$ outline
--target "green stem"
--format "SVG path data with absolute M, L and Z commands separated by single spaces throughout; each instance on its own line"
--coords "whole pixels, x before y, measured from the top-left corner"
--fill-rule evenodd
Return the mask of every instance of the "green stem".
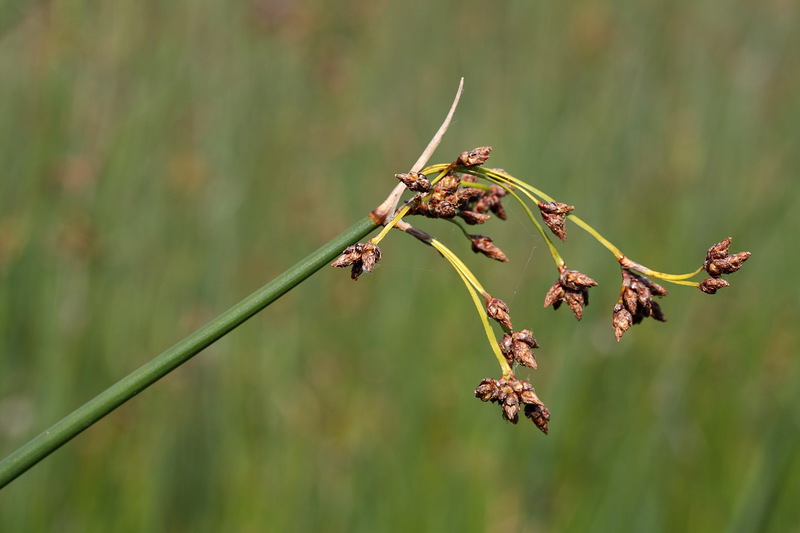
M 346 247 L 362 239 L 378 226 L 371 218 L 365 217 L 259 289 L 202 327 L 125 377 L 56 423 L 0 462 L 0 488 L 5 486 L 84 430 L 240 325 L 337 257 Z

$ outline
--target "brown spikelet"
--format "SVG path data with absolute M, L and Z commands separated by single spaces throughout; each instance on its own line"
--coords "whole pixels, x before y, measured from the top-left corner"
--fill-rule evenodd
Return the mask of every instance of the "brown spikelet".
M 509 312 L 509 309 L 506 303 L 499 299 L 495 298 L 490 298 L 486 304 L 487 313 L 489 317 L 495 320 L 506 328 L 510 330 L 512 329 L 512 325 Z
M 381 259 L 381 253 L 379 248 L 376 244 L 370 243 L 357 243 L 346 248 L 338 258 L 330 264 L 334 267 L 344 267 L 351 266 L 351 278 L 356 281 L 363 272 L 372 272 L 376 263 Z
M 480 253 L 492 259 L 502 262 L 507 262 L 508 260 L 507 256 L 503 253 L 501 249 L 495 245 L 490 237 L 481 235 L 467 235 L 472 244 L 472 251 L 476 253 Z
M 552 305 L 554 309 L 558 309 L 564 301 L 579 321 L 582 317 L 583 308 L 589 304 L 588 291 L 589 288 L 598 285 L 593 279 L 575 270 L 569 270 L 564 266 L 559 267 L 559 279 L 548 291 L 545 297 L 544 308 Z
M 750 256 L 751 252 L 741 252 L 734 254 L 729 254 L 728 251 L 731 241 L 731 237 L 729 237 L 709 248 L 703 267 L 706 272 L 712 277 L 717 278 L 724 274 L 730 274 L 739 270 L 743 264 Z
M 562 241 L 566 241 L 566 236 L 565 223 L 567 215 L 574 210 L 573 206 L 557 202 L 539 202 L 538 204 L 543 220 L 550 230 Z
M 466 152 L 462 152 L 457 159 L 456 164 L 467 167 L 481 165 L 487 161 L 492 150 L 492 148 L 487 146 L 482 146 Z

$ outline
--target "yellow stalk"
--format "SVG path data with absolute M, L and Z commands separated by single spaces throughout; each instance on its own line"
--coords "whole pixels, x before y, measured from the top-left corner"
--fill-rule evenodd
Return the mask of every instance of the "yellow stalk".
M 565 262 L 559 253 L 554 244 L 539 222 L 535 218 L 531 210 L 514 191 L 504 181 L 486 176 L 485 177 L 501 187 L 514 197 L 523 208 L 531 221 L 539 232 L 546 243 L 557 268 L 565 265 Z M 538 204 L 538 201 L 528 191 L 521 189 L 523 193 L 527 196 L 534 202 Z
M 482 304 L 476 290 L 481 292 L 483 296 L 488 296 L 477 281 L 474 276 L 464 264 L 448 249 L 440 242 L 432 238 L 431 245 L 439 251 L 451 264 L 459 275 L 466 286 L 480 317 L 485 332 L 493 352 L 501 368 L 503 376 L 507 376 L 513 372 L 507 361 L 500 350 L 498 343 L 488 319 L 485 308 Z
M 491 296 L 482 286 L 475 276 L 471 272 L 465 264 L 450 250 L 441 242 L 434 238 L 435 239 L 431 239 L 431 245 L 441 253 L 465 279 L 467 279 L 471 286 L 481 294 L 484 298 L 489 299 Z
M 703 270 L 702 266 L 693 272 L 683 274 L 669 274 L 655 271 L 637 263 L 630 265 L 625 264 L 623 260 L 630 261 L 614 244 L 609 241 L 590 225 L 575 215 L 569 213 L 568 218 L 590 234 L 612 253 L 626 268 L 630 268 L 642 274 L 680 285 L 697 286 L 697 283 L 684 281 L 699 274 Z M 476 172 L 493 182 L 492 178 L 503 180 L 517 186 L 533 201 L 539 203 L 533 195 L 537 195 L 549 202 L 555 201 L 552 197 L 523 181 L 504 172 L 489 169 L 479 168 Z

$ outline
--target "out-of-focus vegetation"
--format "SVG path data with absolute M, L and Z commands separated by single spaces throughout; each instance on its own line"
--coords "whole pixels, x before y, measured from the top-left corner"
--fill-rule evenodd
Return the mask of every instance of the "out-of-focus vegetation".
M 689 271 L 701 262 L 708 246 L 731 234 L 735 250 L 751 250 L 754 256 L 716 297 L 672 285 L 662 305 L 670 322 L 638 325 L 617 345 L 609 320 L 620 278 L 612 256 L 572 225 L 562 256 L 599 282 L 582 321 L 540 305 L 556 274 L 544 246 L 513 205 L 509 221 L 483 227 L 513 260 L 504 266 L 473 255 L 454 227 L 418 222 L 466 256 L 483 282 L 538 336 L 540 369 L 527 376 L 554 414 L 548 438 L 528 423 L 504 424 L 497 409 L 472 398 L 473 387 L 498 371 L 460 280 L 435 253 L 399 232 L 382 243 L 384 258 L 375 274 L 353 283 L 344 271 L 322 271 L 222 341 L 62 448 L 0 493 L 0 522 L 4 531 L 787 531 L 800 521 L 800 345 L 794 319 L 800 199 L 800 4 L 791 1 L 565 2 L 294 2 L 279 0 L 227 2 L 96 2 L 15 0 L 0 7 L 0 450 L 4 455 L 275 275 L 376 206 L 415 159 L 445 114 L 460 76 L 467 77 L 463 104 L 434 161 L 450 161 L 459 151 L 486 143 L 495 147 L 492 161 L 566 202 L 635 259 L 661 271 Z

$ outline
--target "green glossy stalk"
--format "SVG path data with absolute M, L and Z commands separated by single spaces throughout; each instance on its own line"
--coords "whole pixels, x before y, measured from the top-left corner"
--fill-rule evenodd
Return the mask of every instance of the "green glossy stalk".
M 374 221 L 365 217 L 268 283 L 202 327 L 125 377 L 76 410 L 66 416 L 0 462 L 0 488 L 5 486 L 80 433 L 143 390 L 230 332 L 337 257 L 346 247 L 362 239 L 377 227 Z

